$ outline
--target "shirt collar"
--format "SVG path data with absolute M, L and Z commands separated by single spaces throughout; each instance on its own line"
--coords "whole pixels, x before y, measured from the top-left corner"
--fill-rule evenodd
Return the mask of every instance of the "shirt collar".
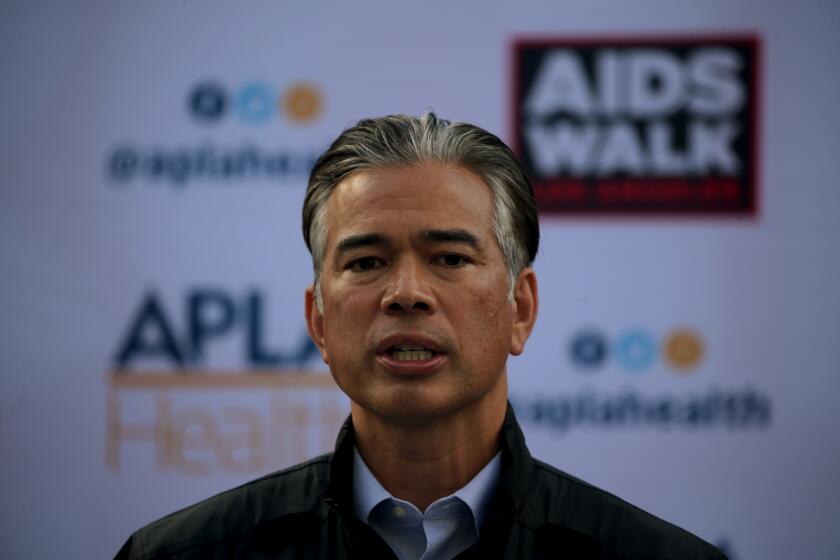
M 374 507 L 391 496 L 382 486 L 369 469 L 356 448 L 354 446 L 353 457 L 353 499 L 354 513 L 357 518 L 367 523 L 369 518 L 369 514 Z
M 451 495 L 462 500 L 471 510 L 477 529 L 481 526 L 491 503 L 501 470 L 501 451 L 474 477 L 463 487 Z M 368 523 L 369 516 L 374 507 L 383 501 L 394 497 L 380 484 L 354 446 L 353 457 L 353 495 L 354 513 L 358 519 Z

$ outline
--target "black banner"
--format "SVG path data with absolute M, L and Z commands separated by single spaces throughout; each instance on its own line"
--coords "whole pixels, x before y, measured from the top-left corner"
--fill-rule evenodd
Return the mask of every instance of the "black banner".
M 685 215 L 754 216 L 758 206 L 758 129 L 759 39 L 749 36 L 695 38 L 680 37 L 585 39 L 527 39 L 514 42 L 514 87 L 513 148 L 521 158 L 533 182 L 541 213 L 581 215 Z

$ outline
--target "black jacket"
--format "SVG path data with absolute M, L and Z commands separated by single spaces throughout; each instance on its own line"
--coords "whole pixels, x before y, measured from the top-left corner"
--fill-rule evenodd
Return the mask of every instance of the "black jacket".
M 384 541 L 352 513 L 352 476 L 354 432 L 349 418 L 339 433 L 334 452 L 235 488 L 151 523 L 131 536 L 117 555 L 118 559 L 176 558 L 181 559 L 241 558 L 322 559 L 387 559 L 396 558 Z M 610 494 L 532 458 L 510 407 L 501 434 L 502 467 L 497 490 L 476 545 L 459 555 L 458 559 L 673 560 L 726 560 L 721 552 L 698 538 L 643 511 Z

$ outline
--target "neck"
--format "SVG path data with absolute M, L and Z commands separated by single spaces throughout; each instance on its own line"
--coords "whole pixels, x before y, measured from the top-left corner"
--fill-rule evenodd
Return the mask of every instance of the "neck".
M 420 422 L 415 419 L 409 422 L 381 416 L 352 403 L 351 408 L 358 449 L 365 462 L 381 484 L 392 496 L 411 502 L 423 512 L 434 500 L 450 495 L 467 484 L 498 453 L 500 431 L 505 418 L 507 399 L 507 386 L 504 374 L 498 387 L 478 402 L 451 414 L 432 417 Z

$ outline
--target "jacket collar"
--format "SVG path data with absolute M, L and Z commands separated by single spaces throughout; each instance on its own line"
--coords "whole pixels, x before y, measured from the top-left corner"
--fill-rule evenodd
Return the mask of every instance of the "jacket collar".
M 520 428 L 510 403 L 508 403 L 507 410 L 500 436 L 500 443 L 502 454 L 502 469 L 499 484 L 499 492 L 505 495 L 517 516 L 523 511 L 528 494 L 533 464 L 533 460 L 526 445 L 524 436 Z
M 353 452 L 356 440 L 352 420 L 352 416 L 348 415 L 338 434 L 334 451 L 330 460 L 329 471 L 329 478 L 324 497 L 328 504 L 336 505 L 352 513 Z

